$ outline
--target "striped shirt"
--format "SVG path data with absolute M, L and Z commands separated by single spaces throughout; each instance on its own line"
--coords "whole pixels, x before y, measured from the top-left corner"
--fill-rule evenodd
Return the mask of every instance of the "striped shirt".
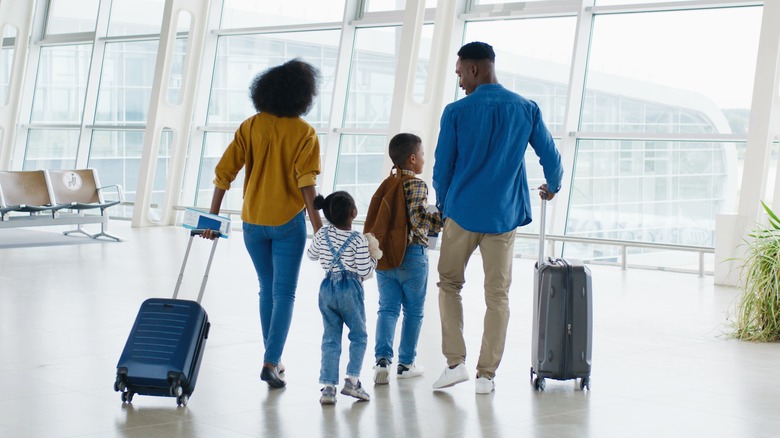
M 419 244 L 428 247 L 428 233 L 438 233 L 441 229 L 443 225 L 442 217 L 440 212 L 436 212 L 432 213 L 427 211 L 428 201 L 427 202 L 428 189 L 426 184 L 423 180 L 416 178 L 410 178 L 404 181 L 404 193 L 406 198 L 407 210 L 409 218 L 409 234 L 407 245 Z M 414 172 L 408 170 L 400 169 L 401 175 L 407 175 L 414 176 Z
M 332 225 L 328 225 L 321 228 L 315 235 L 308 249 L 307 254 L 310 259 L 314 261 L 319 260 L 323 269 L 328 270 L 333 260 L 333 255 L 324 236 L 327 232 L 333 247 L 333 251 L 338 251 L 353 231 L 341 230 Z M 368 242 L 364 234 L 358 233 L 341 255 L 341 262 L 345 269 L 358 274 L 362 279 L 366 279 L 376 267 L 377 263 L 376 259 L 370 257 L 368 250 Z M 336 262 L 333 267 L 332 272 L 338 272 L 342 271 Z

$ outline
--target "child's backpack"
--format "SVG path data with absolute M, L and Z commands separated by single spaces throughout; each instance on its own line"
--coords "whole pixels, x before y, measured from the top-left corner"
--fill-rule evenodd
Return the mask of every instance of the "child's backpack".
M 384 180 L 373 195 L 370 203 L 365 221 L 363 233 L 373 233 L 379 242 L 379 247 L 383 253 L 382 258 L 378 260 L 377 270 L 387 270 L 399 267 L 403 260 L 407 244 L 409 231 L 408 216 L 405 194 L 403 188 L 403 181 L 415 177 L 407 175 L 401 175 L 394 167 L 389 177 Z

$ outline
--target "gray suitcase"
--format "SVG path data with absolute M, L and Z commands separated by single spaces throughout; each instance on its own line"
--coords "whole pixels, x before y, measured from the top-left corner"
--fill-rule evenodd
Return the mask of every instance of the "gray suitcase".
M 544 390 L 546 378 L 561 380 L 580 379 L 580 389 L 590 389 L 590 382 L 592 351 L 592 283 L 590 270 L 580 262 L 563 260 L 562 258 L 544 260 L 544 249 L 546 210 L 547 201 L 543 199 L 541 211 L 539 258 L 535 266 L 534 288 L 531 380 L 536 390 Z

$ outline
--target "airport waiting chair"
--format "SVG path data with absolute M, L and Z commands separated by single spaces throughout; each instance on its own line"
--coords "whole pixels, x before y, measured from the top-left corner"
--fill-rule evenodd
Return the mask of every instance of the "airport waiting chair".
M 11 212 L 26 212 L 32 215 L 44 212 L 50 213 L 54 217 L 56 211 L 61 208 L 53 202 L 47 181 L 45 172 L 41 170 L 33 171 L 0 171 L 0 220 L 7 220 L 6 215 Z
M 100 232 L 96 234 L 90 234 L 84 231 L 81 224 L 77 224 L 77 229 L 62 232 L 66 235 L 73 233 L 83 234 L 93 239 L 104 237 L 118 241 L 122 240 L 118 237 L 107 233 L 108 223 L 108 217 L 106 209 L 124 202 L 124 195 L 121 185 L 100 186 L 96 169 L 78 169 L 74 170 L 47 170 L 54 203 L 59 207 L 82 213 L 84 210 L 99 209 L 102 219 Z M 103 192 L 112 188 L 115 192 L 116 199 L 108 201 L 104 199 Z

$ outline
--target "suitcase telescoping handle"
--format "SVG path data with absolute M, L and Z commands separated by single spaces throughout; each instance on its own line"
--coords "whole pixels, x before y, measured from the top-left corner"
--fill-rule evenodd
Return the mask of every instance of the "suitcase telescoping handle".
M 545 196 L 546 192 L 542 192 L 540 219 L 539 242 L 538 264 L 537 266 L 541 267 L 544 259 L 545 239 L 546 215 L 547 200 Z
M 205 230 L 201 229 L 193 229 L 190 233 L 190 237 L 181 268 L 174 291 L 173 299 L 177 298 L 181 284 L 182 284 L 184 272 L 188 259 L 194 238 L 197 235 L 203 234 Z M 219 238 L 221 232 L 212 230 L 212 232 L 214 237 L 212 247 L 203 278 L 197 300 L 199 304 L 202 299 L 208 279 L 208 276 Z

